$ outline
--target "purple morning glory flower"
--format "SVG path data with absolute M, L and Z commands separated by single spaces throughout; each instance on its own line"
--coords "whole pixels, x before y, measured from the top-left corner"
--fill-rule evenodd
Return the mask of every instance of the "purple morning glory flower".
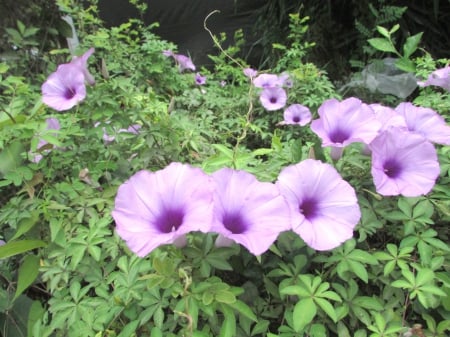
M 287 97 L 285 90 L 279 87 L 268 87 L 263 89 L 260 95 L 260 101 L 263 106 L 266 110 L 271 111 L 277 110 L 282 108 L 286 105 Z
M 450 91 L 450 65 L 446 66 L 446 67 L 439 69 L 436 70 L 430 74 L 426 81 L 418 81 L 417 84 L 422 87 L 431 86 L 429 85 L 437 86 L 441 87 L 448 91 Z
M 46 121 L 46 130 L 60 130 L 60 124 L 58 119 L 56 118 L 47 118 Z M 40 138 L 36 147 L 36 149 L 40 152 L 42 152 L 42 148 L 48 144 L 48 142 L 42 138 Z M 31 159 L 34 163 L 38 163 L 43 157 L 41 153 L 34 154 L 32 153 L 30 154 L 34 157 Z M 44 151 L 46 154 L 49 150 L 50 149 L 45 149 Z M 53 137 L 57 134 L 55 133 L 50 133 Z
M 175 243 L 181 239 L 188 233 L 194 231 L 208 232 L 212 224 L 214 201 L 213 203 L 214 186 L 212 179 L 201 170 L 186 164 L 172 163 L 163 169 L 155 172 L 143 170 L 138 172 L 119 187 L 115 201 L 115 205 L 112 215 L 116 223 L 116 230 L 120 237 L 125 240 L 131 251 L 142 257 L 148 254 L 158 246 Z
M 262 88 L 267 88 L 280 87 L 281 83 L 278 76 L 275 74 L 261 74 L 259 75 L 253 79 L 253 84 L 255 87 Z
M 428 141 L 420 135 L 397 128 L 393 127 L 381 132 L 379 136 L 374 139 L 370 146 L 372 153 L 372 167 L 371 171 L 376 189 L 378 193 L 386 196 L 397 195 L 401 195 L 411 197 L 427 194 L 433 187 L 440 172 L 436 151 L 432 143 Z
M 94 48 L 90 48 L 90 49 L 83 54 L 84 55 L 77 57 L 76 55 L 70 63 L 71 64 L 79 68 L 80 70 L 83 74 L 86 82 L 90 85 L 94 85 L 95 83 L 95 79 L 92 74 L 91 75 L 89 71 L 87 65 L 88 58 L 93 54 L 95 50 Z
M 190 57 L 180 54 L 174 54 L 172 55 L 178 65 L 180 73 L 181 72 L 183 72 L 185 70 L 189 69 L 195 72 L 196 68 L 192 61 Z
M 139 124 L 133 124 L 126 129 L 122 128 L 117 131 L 114 127 L 113 129 L 114 133 L 113 135 L 108 134 L 106 128 L 104 127 L 102 128 L 103 132 L 103 139 L 105 143 L 109 143 L 113 142 L 116 138 L 117 133 L 123 133 L 123 132 L 135 134 L 139 134 L 139 131 L 142 126 Z M 101 124 L 100 122 L 96 122 L 93 127 L 97 127 Z M 106 123 L 107 125 L 111 122 L 107 121 Z
M 195 78 L 195 83 L 198 85 L 204 85 L 206 82 L 206 76 L 202 76 L 200 73 L 196 73 Z
M 243 71 L 244 75 L 250 78 L 251 79 L 252 79 L 257 76 L 257 70 L 256 70 L 252 68 L 247 68 L 243 69 Z
M 87 60 L 94 52 L 94 48 L 91 48 L 80 57 L 74 57 L 72 61 L 69 63 L 59 65 L 56 71 L 50 75 L 41 87 L 43 97 L 42 99 L 45 104 L 56 110 L 61 111 L 69 110 L 84 99 L 86 95 L 85 81 L 92 85 L 95 83 L 95 79 L 89 72 L 87 66 Z
M 285 87 L 288 88 L 292 88 L 293 86 L 293 82 L 289 74 L 287 73 L 282 73 L 278 78 L 280 84 Z
M 41 87 L 43 96 L 42 99 L 45 104 L 54 109 L 60 111 L 69 110 L 83 100 L 86 96 L 85 77 L 84 73 L 77 66 L 70 64 L 65 64 L 59 65 L 56 71 L 50 75 Z
M 164 50 L 163 52 L 162 50 L 162 54 L 167 57 L 173 57 L 174 53 L 170 50 Z
M 406 130 L 407 128 L 405 119 L 392 108 L 384 106 L 380 104 L 370 104 L 369 106 L 374 110 L 376 119 L 381 123 L 381 127 L 379 131 L 385 130 L 391 127 L 395 127 L 402 128 Z
M 435 111 L 429 108 L 415 106 L 411 103 L 407 102 L 402 102 L 394 110 L 405 119 L 409 131 L 418 133 L 430 141 L 434 143 L 450 145 L 450 126 L 446 124 L 445 119 Z
M 290 212 L 288 206 L 275 184 L 258 181 L 253 175 L 245 171 L 223 168 L 213 173 L 212 176 L 216 184 L 215 203 L 215 220 L 211 230 L 220 234 L 217 241 L 231 240 L 245 246 L 253 255 L 260 255 L 269 249 L 276 239 L 280 232 L 290 230 Z
M 280 173 L 276 183 L 290 206 L 292 219 L 292 228 L 305 242 L 309 246 L 317 250 L 328 250 L 336 247 L 353 236 L 353 230 L 361 216 L 355 192 L 351 185 L 346 182 L 332 166 L 313 159 L 307 159 L 297 164 L 286 167 Z
M 362 103 L 359 99 L 351 97 L 340 102 L 336 99 L 330 99 L 325 101 L 318 109 L 319 119 L 313 120 L 311 124 L 311 128 L 322 140 L 322 146 L 344 147 L 354 142 L 360 142 L 368 144 L 376 137 L 381 126 L 380 122 L 376 120 L 374 112 L 371 107 L 366 104 Z
M 291 104 L 284 112 L 284 120 L 281 124 L 290 124 L 303 126 L 307 124 L 311 121 L 312 116 L 310 111 L 307 107 L 300 104 Z

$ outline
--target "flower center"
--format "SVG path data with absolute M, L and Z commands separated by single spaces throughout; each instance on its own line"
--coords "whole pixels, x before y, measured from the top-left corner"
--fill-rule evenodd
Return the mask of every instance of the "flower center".
M 331 132 L 329 137 L 332 142 L 335 143 L 342 143 L 350 137 L 350 134 L 347 132 L 340 129 L 336 129 Z
M 300 122 L 300 118 L 298 116 L 294 116 L 296 117 L 293 117 L 293 122 L 296 123 Z
M 388 159 L 384 164 L 383 167 L 384 172 L 388 177 L 393 178 L 397 178 L 400 174 L 402 170 L 401 165 L 396 161 L 392 159 Z
M 277 98 L 275 97 L 270 97 L 269 101 L 271 101 L 269 102 L 273 104 L 277 102 Z
M 184 213 L 180 210 L 178 209 L 169 209 L 167 210 L 161 214 L 157 222 L 157 227 L 161 233 L 169 233 L 175 231 L 180 227 L 183 222 L 184 217 Z
M 238 213 L 236 214 L 225 214 L 224 218 L 223 219 L 223 223 L 224 227 L 234 234 L 240 234 L 246 231 L 248 227 L 247 223 L 245 221 L 242 216 Z
M 64 98 L 69 100 L 73 98 L 74 97 L 76 93 L 74 89 L 70 88 L 67 88 L 64 94 Z
M 318 208 L 316 200 L 312 199 L 306 199 L 304 200 L 303 200 L 299 207 L 300 212 L 303 214 L 306 219 L 310 220 L 318 215 Z

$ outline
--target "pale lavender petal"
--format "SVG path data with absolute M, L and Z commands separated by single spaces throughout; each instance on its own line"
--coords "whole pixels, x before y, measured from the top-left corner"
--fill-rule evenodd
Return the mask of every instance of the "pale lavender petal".
M 307 107 L 300 104 L 293 104 L 288 107 L 284 112 L 284 123 L 282 124 L 291 124 L 303 126 L 307 124 L 311 121 L 312 117 L 310 110 Z
M 46 130 L 60 130 L 60 124 L 58 119 L 56 118 L 51 117 L 46 119 Z M 30 153 L 32 157 L 31 161 L 37 163 L 43 158 L 42 154 L 36 153 L 31 153 L 30 151 Z M 37 150 L 39 150 L 43 147 L 48 144 L 48 142 L 42 138 L 40 138 L 36 147 Z M 57 136 L 57 133 L 48 133 L 53 136 Z M 46 149 L 43 153 L 47 153 L 51 150 L 50 149 Z
M 446 66 L 446 67 L 436 70 L 430 74 L 426 81 L 418 81 L 417 83 L 418 85 L 423 87 L 432 85 L 441 87 L 448 91 L 450 91 L 450 65 Z
M 200 73 L 196 73 L 195 78 L 195 83 L 198 85 L 204 85 L 206 82 L 206 76 L 202 76 Z
M 284 89 L 277 87 L 268 87 L 263 89 L 260 95 L 260 101 L 264 108 L 269 111 L 272 111 L 280 109 L 284 107 L 287 101 L 287 95 Z
M 287 73 L 282 73 L 279 77 L 278 79 L 281 86 L 283 86 L 287 88 L 292 88 L 293 86 L 293 81 L 289 74 Z
M 403 102 L 396 107 L 395 111 L 405 119 L 409 131 L 418 133 L 430 141 L 434 143 L 450 145 L 450 126 L 446 124 L 446 120 L 435 111 L 429 108 L 415 106 L 411 103 L 407 102 Z
M 362 103 L 358 98 L 350 97 L 340 102 L 335 99 L 326 100 L 318 109 L 319 119 L 313 120 L 311 124 L 311 130 L 317 134 L 322 140 L 322 146 L 344 147 L 351 143 L 360 142 L 368 144 L 377 136 L 378 132 L 381 127 L 381 123 L 375 118 L 375 114 L 372 108 L 366 104 Z
M 180 54 L 172 54 L 173 57 L 177 63 L 179 67 L 179 71 L 182 72 L 185 70 L 189 69 L 193 71 L 197 70 L 191 59 L 187 56 Z
M 271 183 L 259 182 L 251 173 L 224 168 L 211 175 L 216 183 L 215 204 L 215 221 L 211 230 L 220 234 L 218 244 L 222 245 L 226 243 L 225 238 L 230 239 L 244 246 L 254 255 L 259 255 L 267 251 L 277 238 L 280 232 L 289 230 L 291 226 L 289 207 L 276 186 Z
M 89 50 L 85 52 L 82 56 L 78 57 L 74 57 L 70 64 L 77 66 L 82 72 L 85 78 L 85 81 L 90 85 L 94 85 L 95 83 L 95 79 L 88 69 L 88 58 L 93 54 L 95 50 L 94 48 L 90 48 Z
M 209 231 L 213 220 L 213 199 L 214 185 L 210 177 L 199 169 L 180 163 L 173 163 L 162 170 L 154 172 L 140 171 L 119 187 L 115 202 L 115 207 L 112 214 L 116 224 L 117 233 L 125 240 L 129 248 L 139 256 L 144 256 L 160 245 L 177 243 L 182 235 L 192 231 L 200 231 L 205 232 Z
M 47 79 L 42 86 L 42 99 L 45 104 L 54 109 L 60 111 L 64 111 L 72 108 L 84 99 L 86 95 L 86 90 L 84 82 L 84 76 L 77 66 L 69 64 L 65 64 L 58 66 L 57 71 L 51 74 Z
M 427 194 L 433 187 L 440 172 L 440 169 L 435 148 L 432 144 L 420 135 L 402 130 L 402 129 L 391 128 L 381 133 L 370 145 L 372 153 L 372 167 L 371 171 L 376 189 L 378 193 L 388 196 L 395 195 L 400 195 L 411 197 Z
M 374 110 L 376 118 L 381 124 L 380 132 L 392 127 L 407 129 L 407 125 L 404 117 L 392 108 L 384 106 L 380 104 L 370 104 L 369 106 Z
M 307 245 L 317 250 L 328 250 L 336 247 L 353 236 L 353 230 L 359 220 L 361 215 L 354 189 L 346 182 L 332 166 L 313 159 L 309 159 L 287 167 L 280 172 L 277 183 L 282 194 L 286 199 L 291 209 L 293 231 L 300 235 Z
M 253 85 L 256 87 L 263 88 L 267 88 L 280 87 L 280 81 L 277 75 L 275 74 L 261 74 L 259 75 L 253 79 Z
M 173 51 L 169 50 L 166 50 L 162 51 L 162 54 L 167 57 L 173 57 L 174 54 Z
M 253 78 L 257 76 L 257 70 L 256 70 L 252 68 L 245 68 L 243 71 L 244 75 L 252 79 Z

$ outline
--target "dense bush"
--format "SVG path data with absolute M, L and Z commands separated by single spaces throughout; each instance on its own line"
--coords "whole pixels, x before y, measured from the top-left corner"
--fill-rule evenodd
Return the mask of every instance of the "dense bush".
M 219 53 L 210 56 L 214 69 L 198 68 L 177 51 L 177 46 L 158 37 L 137 18 L 116 27 L 104 28 L 97 16 L 95 0 L 83 8 L 77 1 L 61 0 L 57 2 L 61 13 L 72 15 L 80 41 L 75 56 L 59 44 L 57 36 L 40 44 L 42 30 L 20 22 L 5 32 L 17 47 L 15 59 L 0 62 L 0 286 L 0 334 L 4 336 L 269 336 L 360 336 L 446 336 L 450 330 L 449 224 L 450 218 L 450 128 L 448 124 L 450 107 L 448 59 L 436 59 L 420 49 L 424 39 L 420 33 L 409 35 L 402 44 L 392 43 L 401 26 L 376 27 L 370 36 L 358 35 L 373 57 L 396 57 L 396 74 L 409 74 L 421 83 L 409 99 L 359 86 L 348 91 L 336 87 L 314 60 L 314 41 L 307 40 L 309 17 L 290 12 L 287 38 L 275 44 L 270 69 L 251 69 L 238 54 L 243 42 L 242 31 L 235 32 L 235 45 L 222 49 L 223 36 L 213 36 Z

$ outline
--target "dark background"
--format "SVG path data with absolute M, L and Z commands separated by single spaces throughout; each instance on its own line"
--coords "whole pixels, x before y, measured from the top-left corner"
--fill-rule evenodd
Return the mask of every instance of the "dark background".
M 349 60 L 358 60 L 362 63 L 369 61 L 369 56 L 364 50 L 367 45 L 367 38 L 377 36 L 375 29 L 377 23 L 390 29 L 396 22 L 401 25 L 401 30 L 395 34 L 397 46 L 401 46 L 406 37 L 424 31 L 421 46 L 435 58 L 450 58 L 450 0 L 362 0 L 329 0 L 325 1 L 307 0 L 147 0 L 148 10 L 142 18 L 146 23 L 159 22 L 159 27 L 154 31 L 163 38 L 177 44 L 179 52 L 191 55 L 196 65 L 209 65 L 211 62 L 206 55 L 217 53 L 209 34 L 203 29 L 203 22 L 206 16 L 214 10 L 221 11 L 208 19 L 208 26 L 214 33 L 225 32 L 232 44 L 232 35 L 236 29 L 242 28 L 246 42 L 239 56 L 255 67 L 269 68 L 276 63 L 277 55 L 272 49 L 272 43 L 285 43 L 288 32 L 289 13 L 298 12 L 303 16 L 310 16 L 307 40 L 317 44 L 308 56 L 308 60 L 327 71 L 332 79 L 338 79 L 346 76 L 355 70 Z M 11 50 L 4 31 L 4 27 L 15 27 L 17 18 L 27 25 L 39 27 L 58 27 L 59 17 L 58 7 L 51 0 L 0 0 L 0 55 Z M 99 0 L 98 5 L 101 18 L 107 26 L 117 25 L 133 17 L 139 17 L 138 11 L 125 0 Z M 396 20 L 390 13 L 403 6 L 409 7 L 404 15 Z M 363 26 L 371 36 L 365 36 L 356 26 Z M 44 41 L 47 36 L 44 30 L 40 32 Z

